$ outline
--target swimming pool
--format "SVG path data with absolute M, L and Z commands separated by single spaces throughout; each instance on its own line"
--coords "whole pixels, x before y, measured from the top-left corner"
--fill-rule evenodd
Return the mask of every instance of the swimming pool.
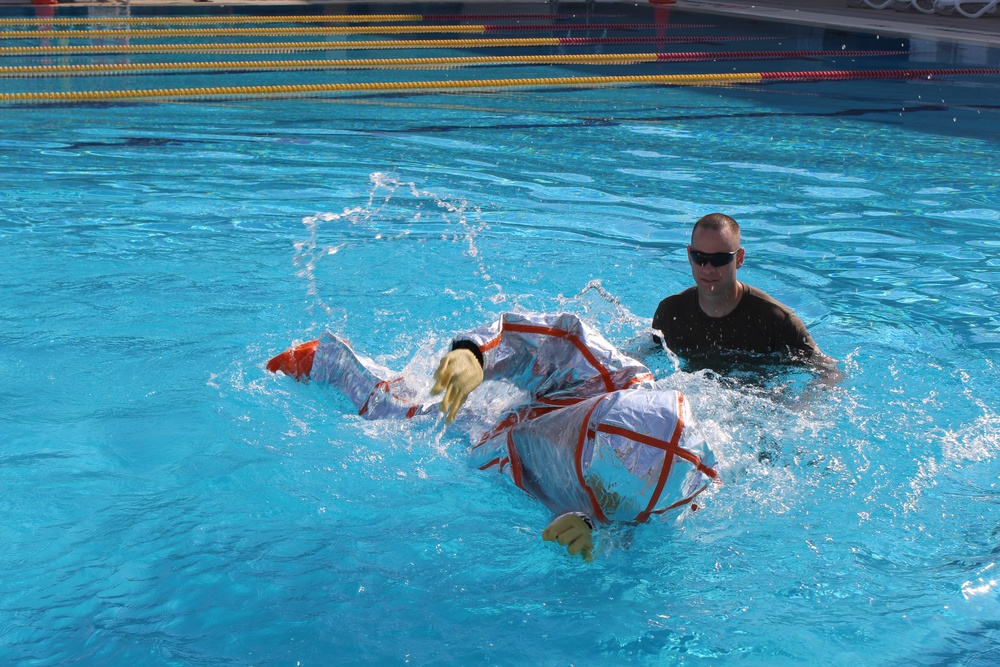
M 942 80 L 787 83 L 719 88 L 663 87 L 508 89 L 477 93 L 367 94 L 318 98 L 7 106 L 0 118 L 0 294 L 0 471 L 2 479 L 0 657 L 11 664 L 512 664 L 829 665 L 994 664 L 998 659 L 996 570 L 1000 433 L 995 361 L 1000 339 L 998 312 L 997 79 L 981 76 Z M 655 364 L 660 386 L 684 390 L 718 452 L 722 482 L 680 526 L 656 524 L 604 533 L 598 560 L 587 566 L 539 539 L 548 513 L 516 488 L 466 466 L 464 433 L 430 421 L 364 423 L 331 391 L 272 376 L 262 368 L 268 357 L 329 327 L 390 366 L 426 375 L 452 335 L 511 309 L 576 311 L 623 347 L 647 326 L 658 300 L 691 283 L 683 252 L 693 220 L 714 209 L 730 213 L 742 223 L 748 260 L 740 276 L 796 308 L 825 352 L 839 359 L 846 378 L 834 389 L 803 396 L 809 378 L 788 371 L 756 383 Z M 997 65 L 998 53 L 910 43 L 910 56 L 684 64 L 680 72 Z M 677 14 L 671 20 L 717 27 L 676 29 L 694 35 L 778 36 L 771 49 L 871 48 L 871 37 Z M 1 80 L 5 90 L 181 87 L 215 83 L 175 74 Z M 374 71 L 372 81 L 421 74 Z M 575 66 L 558 70 L 569 77 L 593 72 Z M 748 50 L 734 42 L 696 47 Z M 341 76 L 309 72 L 300 81 Z

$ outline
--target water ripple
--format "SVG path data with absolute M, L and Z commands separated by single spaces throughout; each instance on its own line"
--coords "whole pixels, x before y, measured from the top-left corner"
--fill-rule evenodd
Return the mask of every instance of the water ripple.
M 826 200 L 844 200 L 861 199 L 877 197 L 885 197 L 884 193 L 862 188 L 840 188 L 828 187 L 811 186 L 800 189 L 804 194 L 814 198 Z

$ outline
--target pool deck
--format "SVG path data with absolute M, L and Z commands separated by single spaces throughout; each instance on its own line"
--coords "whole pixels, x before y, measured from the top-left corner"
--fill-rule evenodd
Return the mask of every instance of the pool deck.
M 902 11 L 851 6 L 844 0 L 676 0 L 675 8 L 707 13 L 760 19 L 900 37 L 906 37 L 931 41 L 961 43 L 1000 48 L 1000 12 L 972 19 L 956 14 L 951 15 L 925 14 L 914 10 Z
M 662 7 L 720 15 L 743 17 L 885 35 L 1000 48 L 1000 11 L 974 20 L 958 15 L 927 15 L 914 10 L 902 11 L 851 6 L 846 0 L 677 0 L 672 4 Z M 292 6 L 315 5 L 358 5 L 350 0 L 60 0 L 60 4 L 78 7 L 90 5 L 149 6 L 178 5 L 220 6 L 229 5 L 283 5 Z M 560 0 L 517 0 L 507 3 L 495 0 L 465 0 L 466 4 L 517 5 L 519 12 L 531 4 L 550 9 Z M 0 7 L 33 5 L 32 0 L 0 0 Z M 591 0 L 590 5 L 637 4 L 621 0 Z M 368 0 L 368 4 L 406 4 L 406 0 Z

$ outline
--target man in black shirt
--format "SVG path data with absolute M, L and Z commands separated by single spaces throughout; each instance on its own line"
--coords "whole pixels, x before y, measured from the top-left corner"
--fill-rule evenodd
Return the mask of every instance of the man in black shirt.
M 736 272 L 743 264 L 745 252 L 740 245 L 740 227 L 733 218 L 719 213 L 713 213 L 698 220 L 693 229 L 688 254 L 695 286 L 661 301 L 653 318 L 653 328 L 661 332 L 665 343 L 671 350 L 684 357 L 709 355 L 732 351 L 765 354 L 779 353 L 797 359 L 826 360 L 797 315 L 789 308 L 762 291 L 739 281 Z

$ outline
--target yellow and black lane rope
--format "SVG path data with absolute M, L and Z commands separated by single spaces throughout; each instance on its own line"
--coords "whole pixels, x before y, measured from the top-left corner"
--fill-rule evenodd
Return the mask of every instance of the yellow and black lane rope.
M 380 26 L 349 26 L 270 28 L 191 28 L 130 30 L 126 29 L 65 30 L 19 31 L 0 31 L 0 39 L 105 39 L 116 38 L 143 39 L 189 37 L 219 37 L 242 36 L 262 37 L 273 36 L 328 36 L 362 34 L 411 34 L 442 32 L 455 33 L 484 34 L 483 25 L 433 26 L 420 25 L 410 26 Z
M 124 16 L 95 16 L 35 18 L 0 18 L 0 26 L 98 25 L 107 24 L 134 25 L 184 25 L 276 23 L 343 23 L 418 22 L 424 20 L 424 14 L 382 14 L 380 15 L 320 15 L 300 16 L 290 15 L 270 16 L 256 15 L 152 17 Z
M 713 85 L 739 83 L 760 83 L 760 73 L 747 74 L 710 74 L 588 77 L 547 77 L 541 78 L 395 82 L 348 83 L 186 88 L 133 90 L 0 93 L 0 102 L 88 102 L 195 99 L 241 97 L 263 97 L 347 93 L 382 93 L 421 92 L 576 86 L 588 87 L 652 84 L 667 85 Z
M 393 25 L 259 28 L 203 28 L 137 29 L 49 30 L 32 30 L 0 31 L 0 39 L 99 39 L 118 38 L 141 39 L 187 37 L 272 36 L 313 36 L 456 33 L 467 34 L 483 34 L 501 32 L 587 31 L 606 30 L 637 31 L 654 29 L 656 25 L 639 23 L 613 24 L 551 24 L 537 25 L 523 24 L 501 25 L 468 24 L 448 25 L 417 25 L 397 26 Z
M 483 66 L 538 65 L 612 65 L 669 62 L 692 62 L 714 60 L 741 60 L 784 59 L 810 57 L 858 57 L 904 55 L 909 51 L 855 51 L 828 50 L 824 51 L 771 51 L 644 53 L 553 55 L 483 56 L 412 58 L 241 61 L 132 63 L 13 66 L 0 67 L 0 77 L 40 77 L 130 74 L 147 74 L 173 72 L 254 72 L 344 69 L 388 69 L 455 68 Z
M 535 25 L 523 24 L 501 25 L 468 24 L 450 25 L 411 25 L 401 26 L 391 25 L 260 28 L 233 27 L 227 28 L 112 29 L 74 30 L 26 30 L 0 31 L 0 39 L 109 39 L 113 38 L 146 39 L 189 37 L 226 37 L 243 36 L 260 37 L 366 35 L 418 34 L 483 34 L 503 32 L 589 31 L 617 30 L 622 31 L 635 31 L 656 29 L 654 24 L 589 24 Z
M 376 23 L 438 21 L 535 20 L 550 20 L 554 21 L 596 17 L 592 15 L 562 14 L 382 14 L 363 15 L 342 14 L 320 15 L 249 15 L 152 17 L 130 16 L 105 16 L 0 18 L 0 26 L 94 25 L 107 24 L 138 25 L 166 25 L 284 23 Z M 621 14 L 601 14 L 595 18 L 606 19 L 626 16 Z
M 257 42 L 189 44 L 154 44 L 146 45 L 124 44 L 76 45 L 55 45 L 0 47 L 0 56 L 142 54 L 202 54 L 221 53 L 244 54 L 272 54 L 322 50 L 466 49 L 614 45 L 665 44 L 776 40 L 781 37 L 736 36 L 724 37 L 686 36 L 649 37 L 637 37 L 487 38 L 394 40 Z
M 538 78 L 400 82 L 346 83 L 299 85 L 243 86 L 130 90 L 0 93 L 0 103 L 35 102 L 64 103 L 187 100 L 227 98 L 262 98 L 301 95 L 316 95 L 346 93 L 414 93 L 521 88 L 553 88 L 568 87 L 587 88 L 644 85 L 678 86 L 683 85 L 707 86 L 772 82 L 804 82 L 852 80 L 929 79 L 940 76 L 1000 75 L 1000 68 L 933 69 L 931 70 L 800 71 L 786 72 L 668 75 L 650 75 L 583 77 L 552 77 Z

